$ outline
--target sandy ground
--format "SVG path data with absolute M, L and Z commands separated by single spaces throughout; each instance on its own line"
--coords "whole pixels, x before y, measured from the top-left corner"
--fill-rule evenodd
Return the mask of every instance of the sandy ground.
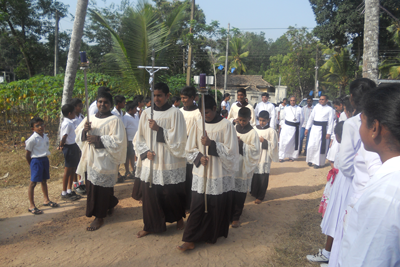
M 241 228 L 230 229 L 228 238 L 220 238 L 216 244 L 210 245 L 203 243 L 196 244 L 195 250 L 183 253 L 177 251 L 175 247 L 181 244 L 182 232 L 176 229 L 176 224 L 168 224 L 166 233 L 150 235 L 140 239 L 136 238 L 136 233 L 143 228 L 141 204 L 130 197 L 133 184 L 128 181 L 115 187 L 115 194 L 120 201 L 112 217 L 106 218 L 104 226 L 96 232 L 86 232 L 86 226 L 94 219 L 85 217 L 85 198 L 75 203 L 59 201 L 58 192 L 62 189 L 60 180 L 50 183 L 50 196 L 61 204 L 60 208 L 41 207 L 45 214 L 35 216 L 27 213 L 27 202 L 8 208 L 0 202 L 3 210 L 0 214 L 0 266 L 146 266 L 280 266 L 268 263 L 275 252 L 274 246 L 284 240 L 284 235 L 290 235 L 287 230 L 301 215 L 302 207 L 307 203 L 317 204 L 326 181 L 326 177 L 329 167 L 316 170 L 307 166 L 304 155 L 299 160 L 294 162 L 273 163 L 270 178 L 270 182 L 265 201 L 259 205 L 254 204 L 254 198 L 248 195 L 241 220 Z M 21 194 L 26 195 L 27 187 L 1 188 L 2 196 L 8 195 L 8 199 Z M 39 185 L 36 191 L 36 202 L 41 203 L 41 191 Z

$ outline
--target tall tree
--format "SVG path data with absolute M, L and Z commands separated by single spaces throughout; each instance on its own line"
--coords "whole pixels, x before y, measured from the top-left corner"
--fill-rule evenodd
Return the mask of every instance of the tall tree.
M 66 104 L 70 99 L 71 99 L 74 85 L 79 62 L 79 53 L 85 20 L 87 9 L 88 4 L 88 0 L 78 0 L 77 5 L 75 17 L 73 27 L 71 39 L 67 63 L 65 74 L 63 91 L 62 100 L 62 105 Z
M 230 40 L 229 45 L 229 52 L 230 56 L 228 56 L 229 66 L 230 70 L 234 69 L 233 73 L 240 75 L 247 71 L 247 68 L 243 61 L 244 58 L 248 57 L 250 51 L 246 51 L 250 41 L 248 41 L 244 43 L 243 39 L 239 37 L 234 37 Z M 224 64 L 226 57 L 227 56 L 222 56 L 218 59 L 221 63 L 223 62 Z

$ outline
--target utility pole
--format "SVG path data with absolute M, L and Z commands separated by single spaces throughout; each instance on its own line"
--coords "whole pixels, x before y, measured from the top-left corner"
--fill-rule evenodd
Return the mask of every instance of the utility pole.
M 378 52 L 379 30 L 379 14 L 380 10 L 379 5 L 379 0 L 365 0 L 365 6 L 364 29 L 364 38 L 363 61 L 363 77 L 368 78 L 372 80 L 377 84 L 378 76 Z
M 217 101 L 217 86 L 216 73 L 216 69 L 215 67 L 216 61 L 213 55 L 213 51 L 211 46 L 210 48 L 212 61 L 214 74 L 214 82 L 215 98 L 216 103 Z
M 54 76 L 58 75 L 57 74 L 58 66 L 58 51 L 59 51 L 58 47 L 59 23 L 60 17 L 58 15 L 58 11 L 56 11 L 55 14 L 56 25 L 55 26 L 55 47 L 54 52 L 55 50 L 54 59 Z
M 315 80 L 314 97 L 317 98 L 318 98 L 318 68 L 319 70 L 318 61 L 318 47 L 317 45 L 316 51 L 316 55 L 315 64 L 316 62 L 315 71 Z
M 186 85 L 189 86 L 190 86 L 191 77 L 191 73 L 192 57 L 192 44 L 189 44 L 188 57 L 187 72 Z M 195 20 L 194 19 L 195 1 L 196 0 L 192 0 L 191 11 L 191 21 Z M 191 26 L 190 31 L 191 34 L 193 30 Z
M 224 86 L 224 95 L 226 90 L 227 84 L 227 78 L 228 62 L 228 58 L 229 42 L 229 35 L 230 27 L 230 23 L 228 23 L 227 39 L 226 48 L 226 52 L 225 69 Z

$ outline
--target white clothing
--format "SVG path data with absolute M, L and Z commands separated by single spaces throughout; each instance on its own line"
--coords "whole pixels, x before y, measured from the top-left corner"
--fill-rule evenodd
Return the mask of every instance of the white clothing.
M 243 141 L 243 155 L 239 155 L 239 159 L 238 163 L 239 169 L 235 174 L 235 186 L 234 191 L 242 193 L 247 193 L 251 188 L 251 184 L 253 175 L 255 170 L 259 163 L 260 159 L 260 142 L 259 137 L 256 131 L 253 129 L 248 132 L 243 134 L 236 132 L 241 141 Z
M 307 104 L 306 106 L 302 107 L 302 110 L 303 122 L 301 126 L 301 128 L 305 128 L 307 124 L 309 118 L 313 109 L 313 106 L 309 107 L 308 106 Z
M 268 143 L 268 149 L 263 149 L 262 147 L 262 143 L 260 143 L 260 152 L 261 154 L 259 162 L 254 172 L 255 174 L 259 174 L 270 173 L 270 170 L 271 162 L 278 162 L 278 137 L 277 133 L 274 129 L 270 128 L 264 129 L 259 129 L 256 127 L 254 127 L 259 136 L 259 137 L 263 137 Z
M 299 153 L 300 141 L 300 125 L 302 125 L 303 120 L 302 113 L 302 109 L 296 105 L 293 107 L 289 105 L 281 111 L 282 120 L 280 121 L 281 129 L 279 147 L 279 159 L 282 160 L 285 158 L 293 159 L 298 158 Z M 298 134 L 297 139 L 298 145 L 297 150 L 295 149 L 296 135 L 295 136 L 296 131 L 296 127 L 286 124 L 286 121 L 290 123 L 298 123 Z
M 98 112 L 97 104 L 97 100 L 93 102 L 89 107 L 89 116 L 96 115 Z
M 379 169 L 365 187 L 365 192 L 353 207 L 347 219 L 347 226 L 344 231 L 343 240 L 340 255 L 339 266 L 350 267 L 364 266 L 368 267 L 383 266 L 399 266 L 400 262 L 400 190 L 400 157 L 395 157 L 386 161 Z
M 339 122 L 344 121 L 346 121 L 348 119 L 346 113 L 344 112 L 342 112 L 339 117 Z
M 145 182 L 150 182 L 159 185 L 177 184 L 186 181 L 186 166 L 185 149 L 187 138 L 186 124 L 182 114 L 178 109 L 171 107 L 164 111 L 158 111 L 154 110 L 154 119 L 159 127 L 161 127 L 165 143 L 161 142 L 157 142 L 157 132 L 150 129 L 148 120 L 151 118 L 151 109 L 147 109 L 142 112 L 137 133 L 133 142 L 135 151 L 139 155 L 149 151 L 154 151 L 155 155 L 153 166 L 153 177 L 150 177 L 150 160 L 138 157 L 136 172 L 136 176 Z M 153 134 L 153 148 L 151 148 L 150 137 Z
M 99 136 L 104 148 L 95 148 L 94 145 L 89 145 L 88 141 L 82 141 L 82 134 L 87 118 L 85 118 L 75 131 L 76 135 L 76 142 L 82 152 L 82 156 L 76 171 L 81 177 L 85 177 L 85 172 L 87 172 L 87 179 L 95 185 L 105 187 L 113 187 L 116 183 L 118 175 L 118 165 L 125 163 L 127 151 L 127 143 L 125 129 L 122 121 L 115 116 L 110 116 L 106 118 L 98 118 L 93 115 L 90 119 L 91 125 L 90 135 Z
M 279 115 L 279 111 L 280 111 L 279 107 L 275 107 L 275 125 L 279 125 L 279 118 L 278 120 Z
M 38 133 L 34 132 L 25 142 L 26 147 L 25 148 L 26 150 L 31 152 L 31 158 L 38 158 L 45 157 L 49 155 L 50 155 L 49 146 L 49 139 L 47 136 L 47 134 L 43 134 L 43 137 L 38 134 Z
M 221 103 L 221 110 L 223 110 L 222 106 L 223 107 L 226 107 L 227 112 L 229 113 L 230 111 L 231 106 L 229 101 L 227 101 L 223 100 Z
M 63 139 L 63 138 L 66 134 L 67 136 L 65 143 L 66 145 L 70 145 L 75 143 L 75 136 L 76 138 L 75 131 L 75 127 L 73 121 L 68 118 L 64 117 L 61 125 L 60 132 L 60 140 Z
M 230 122 L 232 122 L 239 117 L 238 116 L 239 111 L 242 107 L 240 105 L 240 107 L 236 104 L 234 104 L 231 108 L 227 118 Z M 254 127 L 256 124 L 255 113 L 253 107 L 249 104 L 248 103 L 245 107 L 249 108 L 251 112 L 251 116 L 250 125 Z
M 116 116 L 122 120 L 124 116 L 123 112 L 122 111 L 121 109 L 121 113 L 118 111 L 116 107 L 114 107 L 114 108 L 111 112 L 112 114 Z
M 233 176 L 238 169 L 239 156 L 238 145 L 238 141 L 235 128 L 228 120 L 223 119 L 216 123 L 205 123 L 205 129 L 210 140 L 215 141 L 218 157 L 210 155 L 208 155 L 209 147 L 206 148 L 207 154 L 209 161 L 206 170 L 206 195 L 219 195 L 233 190 L 235 186 L 235 180 Z M 201 137 L 203 136 L 202 121 L 200 118 L 190 130 L 186 147 L 186 156 L 189 164 L 193 164 L 200 152 L 204 155 L 204 147 L 201 142 Z M 199 167 L 193 166 L 193 171 L 192 190 L 200 194 L 204 194 L 204 168 L 201 164 Z
M 196 124 L 199 119 L 202 119 L 201 113 L 199 109 L 197 108 L 193 110 L 189 111 L 184 110 L 184 107 L 180 108 L 180 110 L 182 113 L 184 117 L 186 123 L 187 135 L 189 135 L 189 133 L 192 127 Z
M 76 129 L 84 118 L 83 114 L 80 113 L 79 116 L 74 116 L 76 117 L 72 120 L 75 128 Z
M 255 109 L 256 120 L 256 124 L 259 125 L 258 119 L 259 115 L 260 112 L 266 110 L 264 111 L 268 111 L 270 116 L 270 127 L 274 129 L 275 129 L 275 123 L 276 125 L 275 116 L 275 106 L 271 103 L 268 101 L 264 103 L 262 100 L 260 103 L 258 103 Z
M 139 122 L 139 118 L 136 114 L 133 116 L 132 116 L 128 113 L 126 113 L 123 118 L 122 120 L 124 124 L 126 131 L 127 137 L 127 141 L 132 141 L 138 129 Z
M 287 103 L 285 106 L 281 104 L 278 106 L 279 112 L 279 116 L 278 114 L 279 121 L 279 123 L 282 119 L 280 115 L 281 111 L 286 107 L 289 105 Z
M 306 129 L 311 129 L 307 149 L 306 163 L 312 163 L 319 166 L 324 166 L 328 149 L 330 143 L 330 139 L 327 139 L 326 142 L 325 153 L 321 154 L 320 151 L 321 151 L 322 139 L 320 138 L 326 138 L 326 136 L 321 137 L 322 133 L 322 126 L 314 125 L 315 121 L 320 122 L 326 122 L 326 134 L 331 135 L 333 131 L 334 117 L 334 111 L 331 107 L 327 105 L 323 106 L 318 103 L 313 109 L 306 125 Z

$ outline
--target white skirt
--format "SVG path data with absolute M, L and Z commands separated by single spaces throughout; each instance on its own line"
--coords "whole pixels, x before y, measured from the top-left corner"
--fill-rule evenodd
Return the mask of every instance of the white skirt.
M 335 157 L 339 150 L 340 145 L 336 140 L 336 138 L 334 138 L 332 144 L 332 145 L 329 149 L 329 150 L 327 154 L 327 158 L 328 160 L 333 162 L 335 161 Z
M 320 226 L 323 234 L 330 236 L 335 238 L 335 234 L 340 221 L 340 217 L 341 213 L 345 210 L 346 206 L 346 199 L 348 196 L 349 190 L 352 186 L 352 180 L 345 177 L 340 171 L 337 175 L 333 185 L 331 189 L 329 202 L 325 212 L 325 214 Z

